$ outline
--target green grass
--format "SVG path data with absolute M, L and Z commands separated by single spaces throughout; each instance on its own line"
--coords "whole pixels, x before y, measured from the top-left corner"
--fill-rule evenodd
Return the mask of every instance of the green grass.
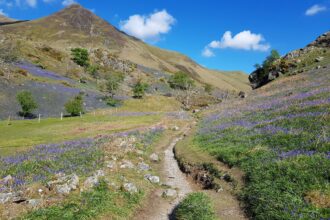
M 93 191 L 89 192 L 83 192 L 80 197 L 79 195 L 74 196 L 67 201 L 62 204 L 52 206 L 34 211 L 25 216 L 19 219 L 24 220 L 77 220 L 94 219 L 99 216 L 105 213 L 108 219 L 127 219 L 132 213 L 134 209 L 143 197 L 143 191 L 136 194 L 131 194 L 126 192 L 120 191 L 115 192 L 110 190 L 105 182 L 101 181 L 99 185 Z M 126 204 L 123 206 L 120 204 Z
M 197 192 L 198 193 L 193 193 L 188 195 L 178 206 L 174 211 L 174 215 L 176 220 L 214 220 L 216 219 L 212 204 L 210 199 L 205 193 Z
M 92 114 L 87 114 L 82 117 L 64 118 L 62 122 L 59 118 L 54 118 L 42 119 L 40 124 L 37 120 L 30 120 L 12 121 L 11 125 L 7 125 L 7 121 L 0 121 L 0 153 L 3 155 L 32 146 L 45 143 L 54 143 L 86 137 L 93 137 L 97 135 L 107 134 L 136 128 L 156 123 L 161 119 L 161 115 L 128 116 L 124 117 L 119 117 L 111 116 L 107 111 L 104 116 L 99 112 L 95 116 Z

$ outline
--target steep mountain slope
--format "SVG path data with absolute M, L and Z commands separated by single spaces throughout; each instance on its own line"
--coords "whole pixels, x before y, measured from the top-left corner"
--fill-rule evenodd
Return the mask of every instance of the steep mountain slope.
M 13 44 L 17 46 L 20 52 L 19 55 L 30 61 L 40 63 L 57 72 L 65 72 L 64 66 L 69 65 L 70 58 L 70 48 L 77 47 L 84 47 L 89 49 L 93 53 L 97 49 L 101 49 L 103 54 L 107 56 L 114 56 L 119 59 L 124 60 L 128 60 L 136 64 L 162 71 L 173 73 L 181 70 L 190 74 L 195 80 L 208 83 L 218 88 L 225 90 L 249 90 L 247 76 L 239 72 L 222 72 L 209 70 L 199 65 L 186 56 L 175 52 L 163 50 L 149 45 L 118 30 L 110 24 L 89 11 L 78 5 L 73 5 L 48 17 L 22 23 L 3 26 L 0 28 L 1 40 L 9 44 Z M 49 50 L 54 50 L 58 56 L 51 55 Z M 51 48 L 46 51 L 43 48 L 44 44 Z
M 15 21 L 16 20 L 7 17 L 3 15 L 0 15 L 0 25 L 2 23 Z

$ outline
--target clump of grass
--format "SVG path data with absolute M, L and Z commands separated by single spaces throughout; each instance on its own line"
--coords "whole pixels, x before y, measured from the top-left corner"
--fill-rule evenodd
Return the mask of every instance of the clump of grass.
M 73 197 L 65 203 L 52 206 L 34 211 L 21 218 L 21 220 L 40 220 L 57 219 L 66 220 L 93 219 L 96 217 L 106 213 L 109 213 L 111 219 L 125 218 L 130 215 L 134 207 L 138 204 L 142 197 L 144 193 L 132 194 L 122 191 L 114 192 L 110 191 L 105 181 L 101 181 L 99 185 L 92 191 L 83 193 L 79 196 Z M 125 206 L 121 206 L 120 204 L 125 204 Z
M 188 195 L 178 206 L 174 212 L 174 216 L 176 220 L 214 220 L 216 219 L 212 204 L 210 199 L 205 193 L 197 192 L 198 193 L 193 193 Z

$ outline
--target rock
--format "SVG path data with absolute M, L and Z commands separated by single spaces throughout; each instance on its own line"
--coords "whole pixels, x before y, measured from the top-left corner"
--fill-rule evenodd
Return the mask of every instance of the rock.
M 105 163 L 107 168 L 112 169 L 112 170 L 117 168 L 117 165 L 115 161 L 106 161 Z
M 42 200 L 40 199 L 29 199 L 31 200 L 27 200 L 27 204 L 32 207 L 35 208 L 39 206 L 42 202 Z
M 147 164 L 143 162 L 140 162 L 137 167 L 139 167 L 137 168 L 141 171 L 146 171 L 150 170 L 150 166 Z
M 68 184 L 64 183 L 66 184 L 61 185 L 57 185 L 55 188 L 57 193 L 60 194 L 69 194 L 71 191 L 71 189 Z
M 179 127 L 178 126 L 174 126 L 172 129 L 172 130 L 177 131 L 179 130 Z
M 136 150 L 136 153 L 139 155 L 143 155 L 145 153 L 141 150 Z
M 104 171 L 103 170 L 99 170 L 97 171 L 92 175 L 94 176 L 89 177 L 85 180 L 83 185 L 83 189 L 90 189 L 98 185 L 99 183 L 99 181 L 100 177 L 104 177 L 105 175 Z
M 27 200 L 22 197 L 23 192 L 22 194 L 22 192 L 12 192 L 8 193 L 0 193 L 0 204 L 4 204 L 10 202 L 14 202 L 19 203 L 23 201 L 25 201 Z
M 152 162 L 158 162 L 159 160 L 159 156 L 155 153 L 154 153 L 149 156 L 151 157 L 149 157 Z
M 69 194 L 72 190 L 76 190 L 78 188 L 79 182 L 79 177 L 75 174 L 68 175 L 66 176 L 63 174 L 58 174 L 56 175 L 57 179 L 56 180 L 48 182 L 47 185 L 50 190 L 56 189 L 55 190 L 60 194 Z
M 138 191 L 137 187 L 132 183 L 125 183 L 123 186 L 124 190 L 131 193 L 137 193 Z
M 324 57 L 317 57 L 315 60 L 315 62 L 319 62 L 323 61 Z
M 162 196 L 165 197 L 176 197 L 177 195 L 177 191 L 173 189 L 167 189 L 163 192 Z
M 5 184 L 11 183 L 15 180 L 14 179 L 11 175 L 9 175 L 5 177 L 1 180 L 0 179 L 0 183 Z
M 193 113 L 197 113 L 201 111 L 199 109 L 195 109 L 194 108 Z
M 322 68 L 320 65 L 316 67 L 317 70 Z
M 240 98 L 246 98 L 247 96 L 245 92 L 241 91 L 240 91 L 238 95 L 239 95 Z
M 135 167 L 133 163 L 131 161 L 125 160 L 124 160 L 120 166 L 121 169 L 133 169 Z
M 146 174 L 144 177 L 145 179 L 150 181 L 150 182 L 155 184 L 160 182 L 160 178 L 158 176 L 154 176 L 150 174 Z

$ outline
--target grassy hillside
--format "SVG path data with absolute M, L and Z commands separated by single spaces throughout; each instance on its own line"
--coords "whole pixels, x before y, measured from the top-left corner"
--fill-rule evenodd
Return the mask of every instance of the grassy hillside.
M 329 180 L 330 176 L 330 162 L 329 158 L 330 148 L 329 142 L 330 124 L 330 86 L 330 67 L 318 70 L 313 70 L 294 76 L 282 78 L 252 93 L 248 99 L 224 103 L 208 113 L 201 123 L 194 142 L 197 146 L 230 166 L 239 167 L 245 172 L 245 184 L 240 197 L 245 204 L 250 215 L 254 219 L 327 219 L 330 214 L 329 200 L 330 196 Z
M 214 86 L 223 90 L 249 90 L 247 75 L 239 72 L 228 72 L 212 71 L 202 67 L 184 55 L 171 51 L 164 50 L 148 45 L 137 39 L 129 36 L 119 31 L 109 23 L 98 17 L 91 12 L 78 5 L 73 5 L 63 10 L 48 17 L 17 24 L 8 25 L 0 27 L 3 34 L 0 38 L 5 41 L 6 45 L 13 44 L 18 52 L 19 56 L 29 61 L 41 64 L 49 69 L 59 73 L 64 73 L 68 71 L 68 67 L 73 66 L 70 62 L 70 49 L 76 47 L 81 47 L 88 48 L 94 58 L 96 63 L 101 64 L 102 60 L 98 59 L 96 51 L 101 48 L 105 57 L 111 56 L 123 61 L 127 60 L 134 63 L 161 71 L 171 73 L 179 71 L 183 71 L 191 75 L 194 79 L 203 83 L 206 82 Z

